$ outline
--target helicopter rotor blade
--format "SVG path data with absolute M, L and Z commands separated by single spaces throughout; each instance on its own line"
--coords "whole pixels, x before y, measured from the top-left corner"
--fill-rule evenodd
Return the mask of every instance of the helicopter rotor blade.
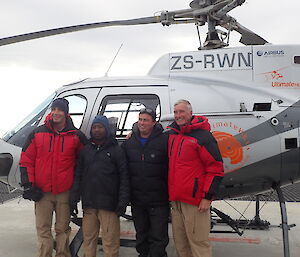
M 73 32 L 105 27 L 118 26 L 140 25 L 147 24 L 160 23 L 165 26 L 166 25 L 168 26 L 172 24 L 189 23 L 195 22 L 197 16 L 206 15 L 211 12 L 219 10 L 232 0 L 225 0 L 220 3 L 213 5 L 206 6 L 202 8 L 198 8 L 194 9 L 192 8 L 180 10 L 172 11 L 162 11 L 160 15 L 148 17 L 132 19 L 92 23 L 79 25 L 70 26 L 40 31 L 23 34 L 4 38 L 0 39 L 0 46 L 2 46 L 16 43 L 36 39 L 46 37 Z
M 0 39 L 0 47 L 2 46 L 16 43 L 40 38 L 80 31 L 98 28 L 117 26 L 143 25 L 148 24 L 160 23 L 164 26 L 168 26 L 172 24 L 193 23 L 205 25 L 204 17 L 208 16 L 217 21 L 219 25 L 229 30 L 235 30 L 242 35 L 240 42 L 246 45 L 259 45 L 267 43 L 267 41 L 253 32 L 238 23 L 235 19 L 225 13 L 242 4 L 246 1 L 244 0 L 213 0 L 210 2 L 203 0 L 195 0 L 190 3 L 191 8 L 173 11 L 163 11 L 158 15 L 147 17 L 132 19 L 101 22 L 78 25 L 63 27 L 28 33 L 4 38 Z
M 96 28 L 100 28 L 113 26 L 117 26 L 138 25 L 146 24 L 161 23 L 160 16 L 155 16 L 151 17 L 147 17 L 134 19 L 124 20 L 120 20 L 104 22 L 91 23 L 87 24 L 77 25 L 71 26 L 52 29 L 35 32 L 28 33 L 15 36 L 8 37 L 0 39 L 0 46 L 2 46 L 20 42 L 41 38 L 51 36 L 68 33 L 79 31 L 87 30 Z

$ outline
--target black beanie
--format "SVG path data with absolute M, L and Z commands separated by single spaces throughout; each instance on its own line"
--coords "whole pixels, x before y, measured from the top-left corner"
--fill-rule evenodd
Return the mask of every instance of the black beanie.
M 56 108 L 58 108 L 64 112 L 66 116 L 68 115 L 69 111 L 69 103 L 66 99 L 62 98 L 58 98 L 54 100 L 51 106 L 51 109 Z

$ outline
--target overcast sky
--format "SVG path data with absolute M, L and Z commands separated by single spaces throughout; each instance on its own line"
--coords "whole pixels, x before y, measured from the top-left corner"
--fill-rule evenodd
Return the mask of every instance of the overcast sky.
M 164 27 L 159 24 L 149 25 L 98 29 L 62 35 L 0 47 L 0 72 L 1 76 L 0 95 L 0 135 L 13 127 L 18 123 L 49 95 L 62 85 L 89 77 L 100 77 L 104 75 L 119 47 L 123 42 L 123 46 L 108 76 L 145 75 L 157 59 L 165 53 L 172 52 L 196 50 L 199 45 L 195 25 L 175 25 L 168 27 Z M 188 8 L 189 0 L 126 0 L 105 1 L 101 0 L 24 0 L 1 0 L 0 9 L 0 38 L 52 28 L 110 20 L 127 19 L 151 16 L 162 10 L 175 10 Z M 300 44 L 299 19 L 300 0 L 248 0 L 243 6 L 237 8 L 228 14 L 236 18 L 238 22 L 260 35 L 273 44 Z M 238 37 L 232 33 L 231 46 L 239 46 Z M 205 38 L 205 28 L 200 28 L 203 41 Z

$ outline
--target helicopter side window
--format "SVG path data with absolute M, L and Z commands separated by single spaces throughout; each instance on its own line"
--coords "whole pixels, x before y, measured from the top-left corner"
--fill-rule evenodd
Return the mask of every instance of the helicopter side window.
M 294 63 L 296 64 L 300 64 L 300 56 L 294 56 Z
M 69 114 L 71 117 L 75 127 L 79 129 L 80 129 L 84 116 L 87 106 L 87 99 L 82 95 L 71 95 L 64 98 L 69 101 Z
M 139 111 L 143 108 L 150 108 L 156 111 L 156 120 L 159 120 L 160 116 L 160 104 L 159 99 L 157 95 L 109 95 L 104 98 L 102 102 L 100 107 L 99 114 L 107 116 L 115 130 L 117 138 L 124 138 L 132 130 L 132 126 L 138 119 L 138 115 Z
M 271 109 L 271 103 L 254 103 L 253 107 L 253 111 L 270 111 Z

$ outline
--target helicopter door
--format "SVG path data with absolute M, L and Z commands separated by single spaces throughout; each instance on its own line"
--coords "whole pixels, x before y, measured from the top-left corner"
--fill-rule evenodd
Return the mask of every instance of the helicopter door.
M 104 115 L 108 117 L 112 126 L 115 130 L 116 137 L 119 142 L 124 140 L 126 136 L 131 130 L 133 125 L 138 119 L 138 113 L 143 108 L 150 108 L 156 111 L 156 119 L 159 120 L 162 114 L 170 114 L 170 107 L 168 93 L 168 86 L 145 86 L 143 87 L 111 87 L 102 89 L 99 95 L 94 109 L 92 115 L 94 117 L 98 114 Z M 91 128 L 92 119 L 90 119 L 88 128 Z

